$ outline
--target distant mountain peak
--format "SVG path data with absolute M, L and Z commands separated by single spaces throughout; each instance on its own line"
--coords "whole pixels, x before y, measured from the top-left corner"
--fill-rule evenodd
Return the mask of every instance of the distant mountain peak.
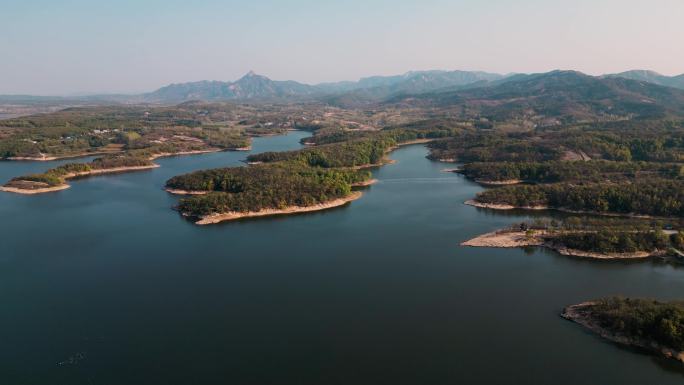
M 250 77 L 257 76 L 257 74 L 252 70 L 250 70 L 247 74 L 242 77 Z

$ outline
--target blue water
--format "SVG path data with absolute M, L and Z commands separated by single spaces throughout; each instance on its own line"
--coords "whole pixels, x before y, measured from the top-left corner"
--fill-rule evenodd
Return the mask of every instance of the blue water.
M 179 199 L 161 190 L 168 177 L 198 169 L 240 164 L 247 153 L 229 152 L 157 160 L 162 167 L 149 171 L 73 180 L 70 189 L 40 196 L 0 195 L 0 384 L 430 384 L 681 384 L 684 380 L 681 365 L 608 343 L 558 316 L 564 305 L 608 295 L 644 296 L 665 299 L 684 297 L 684 269 L 656 263 L 600 263 L 560 256 L 546 251 L 462 248 L 460 241 L 526 218 L 518 213 L 503 215 L 461 204 L 482 189 L 455 174 L 441 172 L 445 165 L 425 160 L 426 147 L 418 145 L 398 149 L 391 156 L 399 162 L 373 171 L 379 182 L 365 191 L 364 197 L 342 208 L 290 217 L 265 218 L 201 227 L 188 222 L 171 209 Z M 254 152 L 294 149 L 306 134 L 296 131 L 286 136 L 254 139 Z M 54 167 L 55 163 L 1 162 L 0 183 L 18 175 Z

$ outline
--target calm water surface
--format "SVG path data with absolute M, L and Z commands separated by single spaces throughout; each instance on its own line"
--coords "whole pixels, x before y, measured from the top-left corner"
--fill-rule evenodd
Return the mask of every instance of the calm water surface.
M 190 224 L 170 209 L 178 200 L 161 189 L 168 177 L 198 169 L 240 164 L 246 153 L 231 152 L 157 160 L 161 169 L 72 181 L 72 189 L 40 196 L 0 195 L 0 384 L 393 384 L 682 384 L 684 375 L 678 364 L 610 344 L 557 316 L 564 305 L 615 294 L 664 298 L 684 298 L 684 269 L 653 263 L 598 263 L 560 256 L 546 251 L 459 248 L 460 241 L 526 218 L 515 214 L 500 215 L 461 204 L 482 189 L 457 175 L 440 172 L 446 165 L 427 161 L 424 146 L 408 146 L 391 154 L 399 163 L 374 171 L 379 183 L 368 189 L 364 197 L 348 206 L 321 213 L 261 219 L 201 227 Z M 255 139 L 254 152 L 295 149 L 304 133 L 294 132 L 287 136 Z M 59 163 L 1 162 L 0 182 L 21 174 L 40 171 Z

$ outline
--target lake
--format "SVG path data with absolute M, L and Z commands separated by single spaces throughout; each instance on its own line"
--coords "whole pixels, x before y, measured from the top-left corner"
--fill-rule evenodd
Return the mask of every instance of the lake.
M 455 174 L 440 171 L 450 166 L 426 160 L 427 148 L 413 144 L 390 154 L 398 162 L 373 171 L 379 182 L 366 190 L 365 196 L 347 206 L 323 212 L 286 217 L 263 218 L 201 227 L 186 221 L 172 209 L 179 199 L 161 190 L 169 177 L 204 168 L 239 165 L 248 152 L 227 152 L 156 160 L 162 167 L 153 170 L 70 181 L 71 189 L 33 197 L 0 192 L 0 383 L 5 384 L 376 384 L 681 384 L 684 380 L 683 365 L 614 345 L 559 317 L 563 306 L 613 294 L 664 299 L 684 298 L 684 269 L 657 263 L 597 262 L 565 257 L 543 250 L 460 248 L 461 241 L 527 218 L 523 213 L 495 213 L 461 204 L 483 188 Z M 292 132 L 285 136 L 255 138 L 252 152 L 294 150 L 306 133 Z M 53 167 L 61 162 L 0 162 L 0 180 Z

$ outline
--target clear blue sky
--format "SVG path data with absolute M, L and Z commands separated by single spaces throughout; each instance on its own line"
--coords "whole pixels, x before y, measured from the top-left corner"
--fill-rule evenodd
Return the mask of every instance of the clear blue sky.
M 233 80 L 252 70 L 278 80 L 291 79 L 309 83 L 356 79 L 363 76 L 396 74 L 411 70 L 438 69 L 482 70 L 496 72 L 539 72 L 555 69 L 576 69 L 593 75 L 639 68 L 673 74 L 684 73 L 684 0 L 435 0 L 338 0 L 257 0 L 243 1 L 193 0 L 0 0 L 0 93 L 63 94 L 98 92 L 138 92 L 152 90 L 168 83 L 201 80 Z

